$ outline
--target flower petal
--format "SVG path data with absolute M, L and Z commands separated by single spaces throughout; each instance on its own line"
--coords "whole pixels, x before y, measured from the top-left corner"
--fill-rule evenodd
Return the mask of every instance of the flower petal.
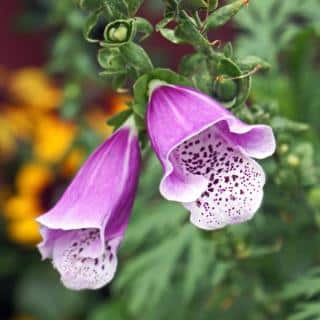
M 263 159 L 270 156 L 275 152 L 276 146 L 275 138 L 271 127 L 266 125 L 248 125 L 235 118 L 231 119 L 226 119 L 226 121 L 220 121 L 217 125 L 224 135 L 236 145 L 241 147 L 242 152 L 246 154 L 247 156 L 259 159 Z
M 113 239 L 105 244 L 103 253 L 96 257 L 97 248 L 95 247 L 100 246 L 99 231 L 92 229 L 85 229 L 87 230 L 70 231 L 66 233 L 56 241 L 53 252 L 53 265 L 58 270 L 61 275 L 61 280 L 66 287 L 73 290 L 90 289 L 98 289 L 110 282 L 113 278 L 117 267 L 117 258 L 116 254 L 118 246 L 121 241 L 121 237 Z
M 132 135 L 129 129 L 127 128 L 118 131 L 109 139 L 94 151 L 82 167 L 57 204 L 50 211 L 36 219 L 40 224 L 50 229 L 67 230 L 72 230 L 84 228 L 95 228 L 100 229 L 106 225 L 113 212 L 119 212 L 118 207 L 122 206 L 121 202 L 128 202 L 132 203 L 135 193 L 140 162 L 140 152 L 137 137 Z
M 200 228 L 209 230 L 221 228 L 229 224 L 240 223 L 250 219 L 260 206 L 263 195 L 263 186 L 265 182 L 265 176 L 261 167 L 254 161 L 243 154 L 238 146 L 235 146 L 232 141 L 228 141 L 217 127 L 211 127 L 185 142 L 185 143 L 174 150 L 175 160 L 179 162 L 186 175 L 201 175 L 207 179 L 207 185 L 206 189 L 196 201 L 184 204 L 191 212 L 191 222 Z
M 152 92 L 147 112 L 147 124 L 148 132 L 152 146 L 160 161 L 163 167 L 165 172 L 160 185 L 160 192 L 167 199 L 182 202 L 191 202 L 195 200 L 205 191 L 207 184 L 206 180 L 200 175 L 188 176 L 182 175 L 179 167 L 172 156 L 173 150 L 186 141 L 211 127 L 218 126 L 225 136 L 241 149 L 244 154 L 254 157 L 263 158 L 272 154 L 275 148 L 275 140 L 271 128 L 263 125 L 248 125 L 240 121 L 236 117 L 217 102 L 211 98 L 191 88 L 171 85 L 159 85 Z

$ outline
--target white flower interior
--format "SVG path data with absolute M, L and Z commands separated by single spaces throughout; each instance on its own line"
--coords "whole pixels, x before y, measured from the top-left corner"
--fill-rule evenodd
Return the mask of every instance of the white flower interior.
M 181 144 L 172 153 L 170 158 L 176 168 L 180 168 L 180 173 L 187 176 L 194 175 L 203 175 L 208 181 L 207 188 L 197 200 L 183 205 L 191 211 L 191 222 L 201 228 L 209 230 L 221 228 L 229 224 L 241 223 L 251 218 L 258 209 L 261 203 L 263 196 L 263 186 L 265 182 L 265 176 L 261 167 L 253 160 L 246 156 L 239 150 L 238 146 L 229 141 L 217 127 L 211 127 Z

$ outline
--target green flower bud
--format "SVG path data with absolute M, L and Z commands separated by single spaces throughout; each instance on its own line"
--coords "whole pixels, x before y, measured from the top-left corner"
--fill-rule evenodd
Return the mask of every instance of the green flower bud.
M 284 143 L 280 145 L 278 149 L 278 153 L 281 155 L 283 155 L 287 153 L 289 149 L 289 148 L 288 144 L 287 144 Z
M 214 85 L 214 94 L 217 98 L 219 100 L 223 102 L 227 102 L 231 101 L 235 98 L 237 97 L 238 91 L 238 86 L 235 80 L 230 79 L 229 80 L 227 75 L 223 75 L 221 76 L 215 80 Z
M 103 43 L 108 44 L 122 44 L 126 43 L 131 40 L 134 35 L 135 31 L 135 30 L 132 18 L 128 20 L 118 20 L 113 22 L 106 26 L 104 33 L 105 42 Z
M 300 161 L 299 157 L 293 154 L 291 154 L 287 157 L 287 160 L 288 164 L 292 167 L 298 167 L 300 165 Z
M 122 42 L 126 40 L 128 35 L 128 28 L 124 24 L 120 24 L 118 27 L 118 28 L 113 27 L 109 29 L 108 34 L 109 39 L 116 42 Z

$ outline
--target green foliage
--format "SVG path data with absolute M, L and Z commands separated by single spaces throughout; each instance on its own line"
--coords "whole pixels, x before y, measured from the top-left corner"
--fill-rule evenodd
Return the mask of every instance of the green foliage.
M 281 294 L 281 298 L 285 300 L 294 301 L 298 303 L 295 303 L 294 312 L 291 312 L 291 316 L 288 317 L 288 319 L 293 320 L 307 320 L 318 319 L 320 316 L 319 300 L 320 288 L 320 272 L 319 268 L 316 268 L 291 283 L 287 284 L 284 288 Z
M 216 28 L 220 26 L 225 24 L 227 22 L 236 14 L 237 14 L 240 9 L 250 1 L 240 0 L 238 0 L 233 2 L 218 9 L 211 14 L 206 21 L 205 25 L 205 29 Z
M 65 97 L 67 101 L 83 101 L 84 81 L 91 77 L 96 85 L 102 82 L 91 75 L 98 73 L 90 49 L 86 46 L 81 34 L 83 28 L 87 40 L 97 42 L 90 48 L 99 49 L 97 59 L 102 70 L 101 74 L 112 78 L 114 88 L 121 89 L 130 86 L 134 99 L 128 109 L 108 121 L 117 129 L 133 113 L 140 133 L 144 159 L 141 179 L 133 215 L 122 247 L 117 275 L 110 287 L 99 296 L 86 294 L 71 294 L 59 287 L 57 279 L 41 271 L 26 273 L 16 290 L 19 309 L 49 320 L 84 316 L 89 313 L 88 320 L 112 319 L 117 320 L 146 319 L 151 320 L 174 319 L 225 320 L 244 319 L 252 320 L 287 319 L 293 320 L 316 319 L 320 317 L 319 303 L 320 283 L 318 242 L 320 222 L 319 193 L 320 179 L 319 100 L 319 81 L 317 16 L 320 6 L 317 0 L 297 1 L 251 0 L 249 6 L 242 6 L 246 1 L 237 1 L 217 7 L 218 1 L 193 1 L 187 5 L 186 1 L 166 0 L 163 18 L 155 28 L 162 36 L 174 44 L 187 43 L 196 50 L 181 60 L 179 74 L 167 69 L 154 68 L 153 62 L 139 41 L 152 34 L 153 28 L 148 20 L 134 16 L 141 5 L 142 0 L 110 1 L 83 0 L 78 2 L 87 14 L 87 18 L 66 1 L 52 1 L 51 25 L 62 26 L 53 47 L 51 70 L 66 75 Z M 144 119 L 146 107 L 153 81 L 193 86 L 221 101 L 248 124 L 265 123 L 273 126 L 277 139 L 277 149 L 274 157 L 261 162 L 268 176 L 263 205 L 252 221 L 213 232 L 199 231 L 189 223 L 189 215 L 181 205 L 163 200 L 157 192 L 162 170 L 146 142 Z M 206 29 L 218 27 L 236 13 L 235 20 L 241 34 L 232 45 L 228 43 L 220 48 L 215 48 L 207 37 Z M 15 262 L 19 255 L 5 253 L 5 258 L 0 265 L 0 275 L 12 276 L 19 272 Z M 97 142 L 96 137 L 84 131 L 78 139 L 80 144 L 92 148 Z M 93 36 L 100 23 L 106 29 L 105 38 L 114 37 L 112 41 L 98 41 Z M 127 37 L 121 38 L 122 33 L 114 33 L 121 22 L 128 25 Z M 200 19 L 199 9 L 207 13 L 208 19 Z M 50 296 L 39 299 L 39 292 L 48 292 Z M 74 116 L 70 104 L 65 113 Z
M 287 46 L 294 37 L 301 31 L 301 27 L 295 23 L 295 19 L 301 18 L 303 26 L 317 26 L 319 22 L 318 13 L 320 4 L 319 0 L 307 0 L 302 2 L 298 0 L 283 1 L 271 0 L 267 1 L 261 0 L 250 1 L 250 4 L 246 10 L 242 10 L 235 18 L 236 23 L 245 33 L 238 38 L 238 55 L 243 56 L 250 54 L 260 56 L 266 59 L 275 67 L 278 65 L 277 58 L 280 51 Z
M 85 307 L 86 307 L 90 304 L 87 293 L 78 293 L 72 292 L 66 289 L 60 284 L 58 275 L 46 267 L 36 267 L 26 271 L 18 286 L 17 291 L 16 303 L 18 309 L 35 317 L 44 318 L 50 320 L 54 320 L 65 317 L 75 317 L 83 313 Z

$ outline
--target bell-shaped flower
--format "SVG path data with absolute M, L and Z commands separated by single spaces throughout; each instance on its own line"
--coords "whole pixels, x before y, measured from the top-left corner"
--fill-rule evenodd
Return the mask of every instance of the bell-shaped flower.
M 131 212 L 137 187 L 141 159 L 137 136 L 129 125 L 121 128 L 94 151 L 81 168 L 61 198 L 51 210 L 37 219 L 41 226 L 41 233 L 44 240 L 38 245 L 43 259 L 50 258 L 54 266 L 60 274 L 63 284 L 67 287 L 74 290 L 87 289 L 97 289 L 107 284 L 113 279 L 117 266 L 117 251 L 126 230 Z
M 262 202 L 265 177 L 264 171 L 252 158 L 261 159 L 272 155 L 275 150 L 275 139 L 271 128 L 266 125 L 248 125 L 239 120 L 235 116 L 216 101 L 202 93 L 190 88 L 180 86 L 158 83 L 153 85 L 147 111 L 147 125 L 148 133 L 152 146 L 164 169 L 164 175 L 160 184 L 160 192 L 166 199 L 181 202 L 191 212 L 190 221 L 200 228 L 209 230 L 221 228 L 229 224 L 241 223 L 251 218 L 258 209 Z

